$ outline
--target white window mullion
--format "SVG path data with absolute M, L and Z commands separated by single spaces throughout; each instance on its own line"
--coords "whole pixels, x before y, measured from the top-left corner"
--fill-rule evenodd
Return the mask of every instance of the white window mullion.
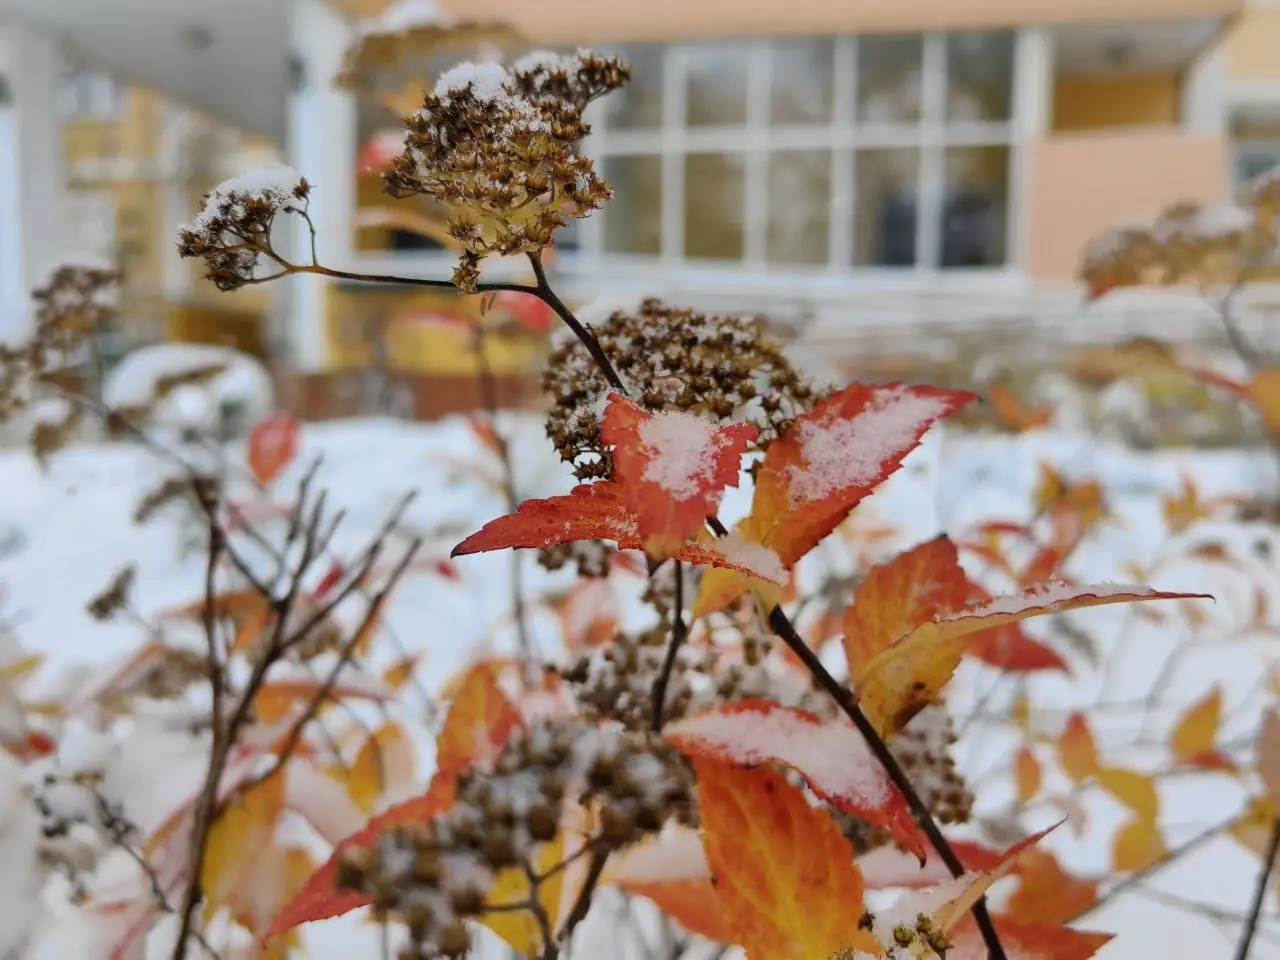
M 593 270 L 599 262 L 603 252 L 604 232 L 604 217 L 610 215 L 608 205 L 601 211 L 596 211 L 580 221 L 578 259 Z M 598 170 L 608 179 L 606 159 L 609 155 L 607 112 L 602 101 L 598 100 L 588 106 L 585 116 L 592 127 L 592 132 L 583 147 L 598 167 L 605 166 L 603 170 Z
M 767 259 L 769 148 L 770 102 L 772 67 L 771 46 L 768 41 L 758 41 L 751 44 L 748 51 L 749 63 L 747 98 L 747 150 L 745 156 L 743 209 L 744 259 L 748 265 L 759 267 L 764 265 Z
M 1021 29 L 1016 40 L 1013 83 L 1013 110 L 1010 146 L 1007 221 L 1007 264 L 1025 273 L 1030 267 L 1030 211 L 1033 143 L 1047 135 L 1051 125 L 1054 65 L 1053 37 L 1048 29 L 1041 27 Z
M 663 104 L 660 142 L 662 174 L 661 245 L 661 258 L 669 265 L 678 265 L 683 258 L 684 244 L 685 129 L 687 70 L 687 49 L 677 46 L 664 49 L 662 90 Z
M 833 98 L 831 169 L 831 212 L 828 230 L 829 270 L 841 273 L 848 271 L 853 263 L 854 218 L 857 199 L 855 192 L 855 148 L 857 143 L 856 120 L 857 87 L 856 40 L 850 37 L 836 39 L 834 51 L 833 78 L 834 85 Z
M 919 173 L 919 198 L 917 216 L 917 271 L 931 273 L 939 269 L 941 249 L 941 231 L 945 185 L 944 154 L 947 94 L 946 85 L 946 39 L 944 34 L 930 34 L 925 37 L 922 67 L 922 86 L 921 165 Z

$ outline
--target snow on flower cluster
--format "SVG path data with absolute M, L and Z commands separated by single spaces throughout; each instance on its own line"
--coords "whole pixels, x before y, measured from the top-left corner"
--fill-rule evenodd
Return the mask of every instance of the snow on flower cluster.
M 803 464 L 792 467 L 790 491 L 793 502 L 817 501 L 839 490 L 873 484 L 881 474 L 887 461 L 909 444 L 909 439 L 926 424 L 946 414 L 950 408 L 947 396 L 917 393 L 904 385 L 881 391 L 864 411 L 852 418 L 831 417 L 804 421 L 798 428 Z
M 208 195 L 203 209 L 187 228 L 196 233 L 203 233 L 215 227 L 220 220 L 233 219 L 246 215 L 247 203 L 258 202 L 277 212 L 294 199 L 303 178 L 290 166 L 280 163 L 272 163 L 250 170 L 221 182 Z

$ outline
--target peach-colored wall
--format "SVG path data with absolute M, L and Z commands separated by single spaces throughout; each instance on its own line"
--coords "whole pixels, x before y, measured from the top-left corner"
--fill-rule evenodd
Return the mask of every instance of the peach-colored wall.
M 1135 131 L 1059 136 L 1033 144 L 1030 196 L 1027 211 L 1029 222 L 1028 272 L 1037 280 L 1061 281 L 1073 276 L 1083 244 L 1106 229 L 1153 217 L 1171 202 L 1182 199 L 1213 199 L 1222 197 L 1227 179 L 1228 149 L 1224 139 L 1184 135 L 1176 132 Z
M 1224 42 L 1229 73 L 1232 79 L 1247 81 L 1280 79 L 1280 9 L 1255 9 L 1247 12 L 1233 24 Z
M 445 0 L 446 5 L 468 18 L 501 20 L 515 25 L 536 41 L 549 43 L 636 42 L 732 36 L 894 32 L 1072 22 L 1169 20 L 1238 12 L 1246 0 L 787 0 L 643 0 Z

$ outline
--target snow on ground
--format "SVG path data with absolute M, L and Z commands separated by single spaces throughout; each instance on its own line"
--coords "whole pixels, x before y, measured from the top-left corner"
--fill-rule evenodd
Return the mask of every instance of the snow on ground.
M 1088 539 L 1068 571 L 1083 582 L 1132 581 L 1128 561 L 1147 567 L 1154 588 L 1204 590 L 1218 596 L 1196 636 L 1180 619 L 1173 626 L 1148 623 L 1122 607 L 1087 611 L 1078 618 L 1115 657 L 1105 679 L 1077 683 L 1054 676 L 1033 679 L 1027 689 L 1035 709 L 1057 724 L 1073 708 L 1140 698 L 1164 674 L 1169 715 L 1155 714 L 1153 730 L 1219 680 L 1230 706 L 1226 737 L 1248 736 L 1264 692 L 1260 680 L 1275 658 L 1274 639 L 1240 630 L 1255 582 L 1274 591 L 1274 533 L 1262 526 L 1204 522 L 1180 538 L 1169 538 L 1160 514 L 1158 493 L 1175 491 L 1182 475 L 1194 476 L 1203 497 L 1264 490 L 1275 481 L 1273 460 L 1253 453 L 1180 451 L 1145 454 L 1099 445 L 1085 435 L 1041 434 L 1012 439 L 935 431 L 892 480 L 858 509 L 859 522 L 894 524 L 902 547 L 946 531 L 958 537 L 979 520 L 1027 520 L 1041 460 L 1053 463 L 1067 475 L 1100 478 L 1115 516 Z M 99 624 L 84 609 L 126 562 L 138 565 L 137 604 L 143 614 L 199 598 L 204 573 L 201 555 L 182 556 L 179 520 L 169 512 L 140 527 L 130 520 L 136 501 L 173 473 L 171 467 L 140 446 L 113 445 L 72 449 L 56 456 L 45 473 L 25 451 L 0 453 L 0 539 L 19 545 L 0 560 L 5 618 L 14 620 L 24 645 L 60 664 L 114 660 L 139 643 L 138 628 L 127 621 Z M 321 457 L 317 483 L 347 515 L 335 546 L 348 554 L 361 546 L 400 495 L 418 489 L 405 520 L 425 536 L 424 554 L 442 558 L 456 541 L 505 510 L 501 495 L 476 477 L 495 475 L 479 443 L 462 418 L 431 426 L 383 420 L 307 425 L 299 459 L 276 486 L 283 497 L 310 461 Z M 1102 955 L 1109 960 L 1229 956 L 1235 933 L 1175 905 L 1178 896 L 1240 912 L 1246 903 L 1258 862 L 1227 839 L 1206 844 L 1154 882 L 1165 902 L 1140 893 L 1122 896 L 1087 924 L 1120 934 Z M 394 595 L 386 619 L 403 644 L 426 653 L 423 683 L 434 687 L 475 655 L 480 638 L 499 651 L 513 644 L 506 611 L 510 557 L 499 553 L 459 559 L 462 582 L 417 576 Z M 1162 795 L 1162 816 L 1173 844 L 1236 812 L 1243 796 L 1220 777 L 1188 778 Z M 568 489 L 569 479 L 533 420 L 519 417 L 503 424 L 515 437 L 515 461 L 522 497 L 548 495 Z M 1014 739 L 994 726 L 966 736 L 959 751 L 962 770 L 983 784 L 982 813 L 1001 813 L 1012 795 L 1006 780 L 984 778 L 988 770 L 1007 770 Z M 1066 826 L 1050 841 L 1069 869 L 1104 872 L 1120 810 L 1098 798 L 1077 839 Z M 306 938 L 317 960 L 376 955 L 369 927 L 348 918 L 310 927 Z M 981 701 L 998 712 L 1016 685 L 979 670 L 962 670 L 953 690 L 959 713 Z M 1256 561 L 1246 574 L 1225 575 L 1185 559 L 1186 544 L 1218 539 Z M 1141 712 L 1121 709 L 1097 717 L 1099 740 L 1120 747 L 1133 739 Z M 558 627 L 547 613 L 532 619 L 536 643 L 554 650 Z M 1255 944 L 1254 958 L 1280 957 L 1280 936 L 1273 925 Z M 528 555 L 522 559 L 533 592 L 565 578 L 540 570 Z M 750 492 L 730 490 L 721 513 L 728 521 L 745 512 Z M 1043 808 L 1043 824 L 1061 816 Z

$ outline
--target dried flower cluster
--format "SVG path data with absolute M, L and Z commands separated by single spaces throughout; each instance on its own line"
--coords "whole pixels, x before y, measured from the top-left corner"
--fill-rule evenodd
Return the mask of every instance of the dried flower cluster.
M 271 241 L 271 229 L 280 213 L 305 213 L 310 187 L 307 181 L 286 165 L 275 164 L 225 181 L 206 196 L 203 211 L 179 233 L 179 255 L 185 258 L 201 258 L 206 262 L 207 276 L 221 291 L 233 290 L 255 281 L 255 273 L 262 255 L 274 256 Z
M 763 336 L 761 320 L 745 317 L 708 315 L 650 298 L 643 301 L 636 313 L 616 311 L 600 326 L 591 329 L 625 383 L 637 385 L 632 397 L 649 411 L 678 410 L 698 412 L 719 422 L 741 419 L 761 428 L 761 442 L 767 444 L 794 416 L 809 409 L 821 396 L 798 374 L 779 346 Z M 599 421 L 610 387 L 582 343 L 575 340 L 560 344 L 550 357 L 541 383 L 552 399 L 546 431 L 563 459 L 575 466 L 575 475 L 582 480 L 609 476 L 612 468 L 602 448 Z
M 945 705 L 935 704 L 922 709 L 887 745 L 905 772 L 926 806 L 937 821 L 943 824 L 966 823 L 970 817 L 974 798 L 950 755 L 950 747 L 957 741 L 953 723 Z M 856 851 L 862 853 L 893 842 L 887 834 L 839 811 L 832 812 Z
M 68 264 L 54 270 L 45 285 L 32 291 L 34 328 L 30 337 L 20 344 L 0 344 L 0 421 L 26 408 L 31 401 L 33 381 L 50 376 L 73 359 L 74 352 L 88 342 L 93 333 L 113 323 L 118 313 L 116 301 L 120 277 L 116 271 L 99 266 Z M 68 411 L 68 420 L 80 414 Z
M 571 58 L 547 54 L 523 58 L 509 70 L 498 64 L 465 64 L 444 73 L 417 113 L 407 118 L 405 148 L 384 176 L 387 193 L 395 197 L 422 195 L 448 206 L 455 212 L 448 231 L 465 248 L 453 277 L 458 290 L 475 293 L 482 258 L 490 254 L 507 255 L 540 252 L 570 217 L 583 217 L 612 197 L 612 190 L 597 174 L 591 160 L 579 152 L 579 143 L 591 130 L 581 115 L 586 103 L 628 81 L 629 69 L 618 60 L 583 51 Z
M 1280 187 L 1267 180 L 1248 187 L 1238 203 L 1209 205 L 1196 202 L 1181 202 L 1170 206 L 1151 223 L 1124 227 L 1102 234 L 1085 248 L 1079 272 L 1080 279 L 1095 291 L 1144 284 L 1173 285 L 1183 283 L 1210 284 L 1235 281 L 1243 272 L 1265 261 L 1277 245 L 1273 213 Z
M 658 737 L 575 721 L 537 726 L 511 739 L 494 762 L 460 775 L 456 805 L 427 824 L 395 828 L 382 835 L 375 847 L 349 853 L 340 864 L 339 885 L 370 895 L 377 915 L 397 914 L 406 924 L 413 945 L 403 958 L 462 957 L 471 946 L 466 920 L 486 913 L 485 897 L 496 873 L 511 867 L 525 868 L 539 882 L 537 851 L 560 832 L 569 802 L 592 806 L 598 827 L 589 844 L 601 855 L 656 834 L 669 819 L 691 823 L 694 809 L 692 772 L 682 756 Z
M 606 541 L 598 540 L 573 541 L 540 549 L 537 555 L 539 564 L 545 569 L 555 572 L 573 563 L 580 578 L 600 579 L 608 576 L 611 569 L 611 560 L 618 551 L 614 545 Z

